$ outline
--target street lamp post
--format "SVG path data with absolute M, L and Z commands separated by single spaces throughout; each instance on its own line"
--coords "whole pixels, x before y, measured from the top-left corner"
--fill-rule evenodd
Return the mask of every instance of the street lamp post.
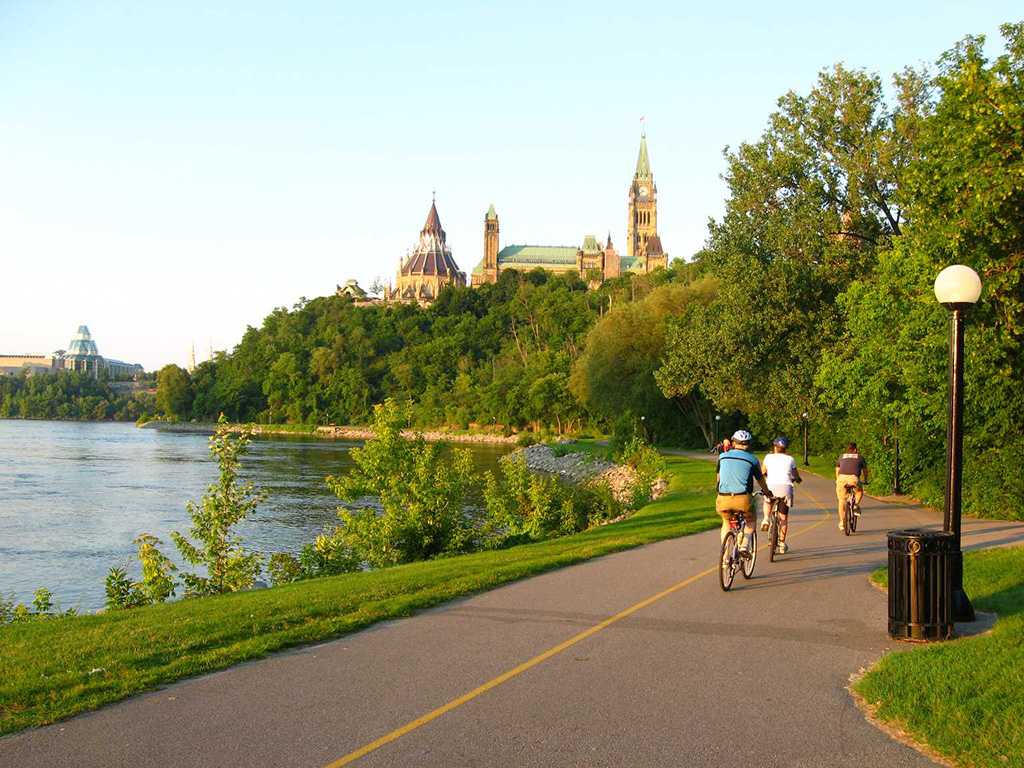
M 899 449 L 899 420 L 897 415 L 894 419 L 894 454 L 893 477 L 893 484 L 892 495 L 901 495 L 900 480 Z
M 647 437 L 645 416 L 641 416 L 642 427 L 643 437 L 645 444 L 647 441 Z
M 975 618 L 973 608 L 963 588 L 963 563 L 961 545 L 961 499 L 962 493 L 964 356 L 963 354 L 965 313 L 968 308 L 977 302 L 981 292 L 981 280 L 971 268 L 961 265 L 953 265 L 940 272 L 935 282 L 935 295 L 939 302 L 950 311 L 950 341 L 948 387 L 946 482 L 944 517 L 944 530 L 954 533 L 955 547 L 952 578 L 954 621 L 971 621 Z
M 714 432 L 714 440 L 715 446 L 719 446 L 719 423 L 721 419 L 720 413 L 715 415 Z
M 803 464 L 805 467 L 809 466 L 808 455 L 808 420 L 809 416 L 808 412 L 802 412 L 803 426 Z

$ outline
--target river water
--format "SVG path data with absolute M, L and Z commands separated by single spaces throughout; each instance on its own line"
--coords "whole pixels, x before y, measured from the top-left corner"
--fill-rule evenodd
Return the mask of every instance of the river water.
M 111 566 L 127 564 L 138 551 L 131 541 L 140 533 L 152 533 L 164 541 L 162 552 L 181 565 L 169 534 L 174 529 L 187 535 L 190 524 L 186 501 L 199 501 L 208 486 L 217 480 L 217 464 L 208 456 L 209 436 L 140 429 L 131 424 L 0 420 L 0 596 L 28 603 L 34 590 L 46 586 L 64 609 L 78 606 L 88 612 L 104 605 L 103 581 Z M 277 436 L 255 439 L 243 461 L 243 479 L 252 481 L 269 495 L 254 517 L 237 527 L 246 547 L 268 555 L 280 551 L 294 553 L 337 521 L 338 500 L 324 484 L 325 476 L 343 474 L 353 465 L 349 452 L 353 444 L 303 437 Z M 470 446 L 478 470 L 493 469 L 508 446 Z M 129 572 L 135 580 L 141 577 L 138 561 L 132 561 Z

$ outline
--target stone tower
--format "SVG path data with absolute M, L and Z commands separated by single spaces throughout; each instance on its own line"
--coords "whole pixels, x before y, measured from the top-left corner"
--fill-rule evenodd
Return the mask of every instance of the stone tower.
M 497 282 L 498 272 L 499 228 L 499 221 L 492 203 L 485 217 L 483 282 L 493 283 Z
M 636 169 L 629 192 L 628 216 L 627 259 L 632 263 L 640 259 L 642 272 L 648 272 L 659 267 L 665 267 L 667 263 L 667 255 L 662 252 L 661 243 L 657 233 L 657 189 L 651 172 L 647 146 L 646 136 L 642 135 Z

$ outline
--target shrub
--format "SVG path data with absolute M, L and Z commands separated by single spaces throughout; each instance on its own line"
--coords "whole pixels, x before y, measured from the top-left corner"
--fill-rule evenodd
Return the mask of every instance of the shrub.
M 112 567 L 105 581 L 106 607 L 111 610 L 126 609 L 164 602 L 175 593 L 177 585 L 173 578 L 173 573 L 178 569 L 157 547 L 162 544 L 160 539 L 149 534 L 142 534 L 133 541 L 138 547 L 138 558 L 142 564 L 142 582 L 134 582 L 127 576 L 127 567 Z
M 631 509 L 637 509 L 650 501 L 652 484 L 667 475 L 667 466 L 663 457 L 652 447 L 638 437 L 633 437 L 623 448 L 617 457 L 617 462 L 633 469 L 636 478 L 630 490 L 630 499 L 627 505 Z
M 561 442 L 550 445 L 550 451 L 553 457 L 560 458 L 565 456 L 572 452 L 572 444 L 570 443 Z
M 409 440 L 401 435 L 407 417 L 391 397 L 383 403 L 375 406 L 374 438 L 350 454 L 356 465 L 345 477 L 327 477 L 327 484 L 340 499 L 353 503 L 369 495 L 378 499 L 384 511 L 366 507 L 340 508 L 338 512 L 343 531 L 341 537 L 355 558 L 376 568 L 469 551 L 476 547 L 477 531 L 464 511 L 470 490 L 476 479 L 470 451 L 452 450 L 449 443 L 427 444 L 421 436 Z
M 488 546 L 498 548 L 519 543 L 575 533 L 588 527 L 591 511 L 588 507 L 588 494 L 582 489 L 562 485 L 553 478 L 531 473 L 522 457 L 514 455 L 502 457 L 500 477 L 491 472 L 486 473 L 484 498 L 487 514 L 484 530 Z
M 333 575 L 360 570 L 360 562 L 352 549 L 348 546 L 343 528 L 336 526 L 331 532 L 317 537 L 315 541 L 304 546 L 298 558 L 286 553 L 277 553 L 270 558 L 269 568 L 271 582 L 274 586 L 310 578 Z
M 524 432 L 519 435 L 516 441 L 516 447 L 528 447 L 535 444 L 536 440 L 533 434 L 529 432 Z

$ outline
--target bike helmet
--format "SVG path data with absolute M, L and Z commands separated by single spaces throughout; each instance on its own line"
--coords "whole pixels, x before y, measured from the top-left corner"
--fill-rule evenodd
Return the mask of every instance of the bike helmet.
M 784 437 L 779 436 L 773 441 L 773 445 L 779 446 L 785 449 L 789 447 L 789 441 Z
M 752 442 L 753 436 L 748 432 L 744 430 L 738 430 L 733 435 L 731 440 L 735 443 L 739 443 L 748 444 Z

